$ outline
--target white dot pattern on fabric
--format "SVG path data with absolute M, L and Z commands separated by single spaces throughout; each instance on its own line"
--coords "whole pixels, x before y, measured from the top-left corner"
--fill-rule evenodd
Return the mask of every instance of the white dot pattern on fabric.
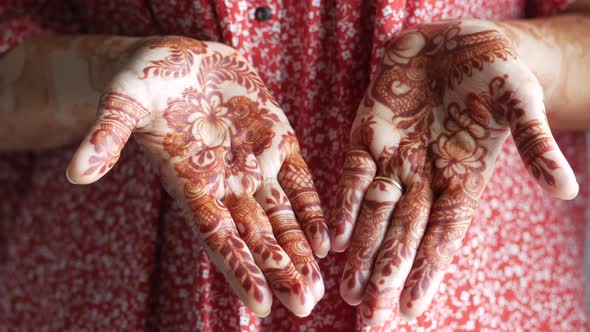
M 505 145 L 496 170 L 480 204 L 464 244 L 427 313 L 409 324 L 395 317 L 380 327 L 364 327 L 354 309 L 343 302 L 337 292 L 345 256 L 332 254 L 321 262 L 327 293 L 308 318 L 296 318 L 276 301 L 270 317 L 259 319 L 240 303 L 220 274 L 213 268 L 176 206 L 162 193 L 157 176 L 133 142 L 126 148 L 118 165 L 102 180 L 90 186 L 72 186 L 65 180 L 64 171 L 73 151 L 72 147 L 34 154 L 8 155 L 0 157 L 0 330 L 90 330 L 257 331 L 583 331 L 587 330 L 584 290 L 583 251 L 588 178 L 584 136 L 580 134 L 561 134 L 558 141 L 577 174 L 582 190 L 576 201 L 564 202 L 547 197 L 527 174 L 511 141 Z M 287 1 L 178 0 L 174 2 L 134 0 L 88 1 L 82 6 L 56 0 L 23 19 L 24 8 L 0 6 L 0 29 L 0 54 L 42 28 L 56 31 L 135 35 L 172 34 L 223 41 L 237 48 L 254 65 L 282 106 L 297 133 L 326 208 L 333 206 L 333 194 L 352 120 L 370 78 L 371 68 L 381 56 L 384 43 L 406 27 L 443 18 L 476 17 L 487 19 L 506 19 L 524 16 L 525 5 L 530 14 L 543 15 L 561 10 L 571 1 L 563 0 L 392 1 L 325 0 Z M 259 22 L 252 17 L 257 6 L 268 6 L 273 14 L 269 21 Z

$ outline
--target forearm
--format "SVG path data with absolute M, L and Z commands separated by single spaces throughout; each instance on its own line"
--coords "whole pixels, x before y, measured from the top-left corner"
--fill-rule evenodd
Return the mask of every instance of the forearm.
M 136 39 L 123 37 L 91 36 L 72 36 L 45 34 L 28 40 L 0 58 L 0 151 L 13 151 L 46 148 L 75 143 L 82 139 L 95 118 L 97 101 L 100 94 L 126 58 Z
M 497 24 L 512 41 L 516 47 L 519 55 L 535 74 L 543 86 L 545 103 L 549 122 L 552 128 L 561 129 L 586 129 L 590 127 L 590 15 L 580 14 L 574 14 L 550 18 L 504 22 Z

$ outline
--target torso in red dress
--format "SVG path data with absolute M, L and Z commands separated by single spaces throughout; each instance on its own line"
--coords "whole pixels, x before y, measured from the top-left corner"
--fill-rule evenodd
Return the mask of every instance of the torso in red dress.
M 308 318 L 296 318 L 276 302 L 270 317 L 259 320 L 242 305 L 210 263 L 170 199 L 162 191 L 156 175 L 134 144 L 129 144 L 117 166 L 102 180 L 90 186 L 71 186 L 63 174 L 74 148 L 2 157 L 0 163 L 0 330 L 26 330 L 44 327 L 48 330 L 106 330 L 305 331 L 355 331 L 363 328 L 353 308 L 342 302 L 337 291 L 344 255 L 331 255 L 320 262 L 326 284 L 326 295 Z M 524 16 L 525 4 L 523 0 L 433 1 L 290 0 L 246 1 L 179 0 L 172 4 L 144 0 L 64 2 L 18 8 L 0 5 L 0 52 L 37 30 L 136 35 L 173 34 L 227 42 L 251 60 L 286 112 L 301 141 L 301 145 L 327 209 L 333 205 L 335 186 L 354 113 L 369 80 L 371 63 L 378 61 L 384 42 L 408 26 L 443 18 L 476 17 L 487 19 L 506 19 Z M 461 250 L 428 311 L 415 322 L 406 323 L 397 318 L 371 330 L 459 330 L 544 330 L 581 331 L 586 329 L 583 263 L 587 175 L 584 136 L 579 134 L 561 134 L 558 141 L 578 175 L 582 190 L 576 201 L 564 202 L 548 198 L 527 174 L 511 141 L 506 144 Z M 531 12 L 548 14 L 565 6 L 569 1 L 530 1 Z M 254 10 L 260 6 L 269 6 L 274 16 L 264 23 L 254 20 Z

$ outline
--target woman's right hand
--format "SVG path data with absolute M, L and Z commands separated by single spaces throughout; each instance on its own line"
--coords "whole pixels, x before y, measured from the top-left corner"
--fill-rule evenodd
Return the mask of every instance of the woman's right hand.
M 295 315 L 306 316 L 325 293 L 322 277 L 314 256 L 324 257 L 330 249 L 327 229 L 311 176 L 302 158 L 294 132 L 278 105 L 250 65 L 232 48 L 216 43 L 207 43 L 183 37 L 156 37 L 134 44 L 134 50 L 107 87 L 100 99 L 97 121 L 75 154 L 67 170 L 68 179 L 75 184 L 87 184 L 98 180 L 115 165 L 124 146 L 132 134 L 159 170 L 162 183 L 167 191 L 184 209 L 186 218 L 212 260 L 247 306 L 261 317 L 270 313 L 273 292 Z

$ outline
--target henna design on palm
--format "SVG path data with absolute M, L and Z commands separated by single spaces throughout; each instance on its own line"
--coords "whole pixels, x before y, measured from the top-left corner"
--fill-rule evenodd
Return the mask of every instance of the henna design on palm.
M 76 153 L 68 169 L 68 177 L 75 183 L 90 183 L 96 181 L 115 164 L 122 149 L 133 131 L 135 138 L 160 171 L 164 187 L 184 209 L 188 221 L 210 257 L 248 307 L 261 316 L 269 314 L 273 294 L 296 315 L 306 316 L 324 293 L 321 273 L 313 255 L 324 256 L 330 249 L 328 233 L 314 184 L 300 152 L 296 138 L 284 115 L 260 79 L 245 60 L 233 50 L 220 44 L 202 42 L 180 37 L 166 37 L 147 42 L 129 62 L 130 69 L 116 77 L 101 100 L 98 122 Z M 166 91 L 162 96 L 150 95 L 150 91 Z
M 545 117 L 541 87 L 530 70 L 520 62 L 509 41 L 492 26 L 481 23 L 442 22 L 422 26 L 404 33 L 391 43 L 360 107 L 351 135 L 351 151 L 347 154 L 342 177 L 338 189 L 339 205 L 335 208 L 331 225 L 331 240 L 334 250 L 342 251 L 350 247 L 341 282 L 341 294 L 348 303 L 359 306 L 363 319 L 372 324 L 383 322 L 398 306 L 402 316 L 415 317 L 425 310 L 459 248 L 468 228 L 480 197 L 492 173 L 495 161 L 504 142 L 511 133 L 525 165 L 541 186 L 555 196 L 568 199 L 577 194 L 577 184 L 572 171 L 553 139 Z M 400 197 L 376 188 L 385 184 L 373 179 L 375 175 L 393 179 L 403 184 L 407 191 Z

